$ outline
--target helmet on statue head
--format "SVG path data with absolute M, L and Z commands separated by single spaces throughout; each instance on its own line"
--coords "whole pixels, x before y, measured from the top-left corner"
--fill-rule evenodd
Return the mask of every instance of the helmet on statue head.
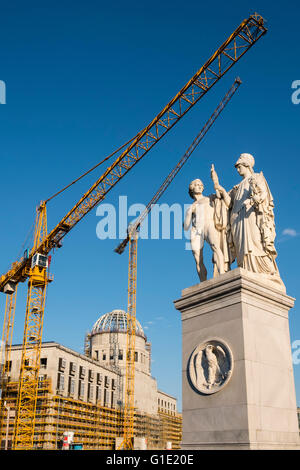
M 255 160 L 253 156 L 251 154 L 247 153 L 242 153 L 237 161 L 234 166 L 236 167 L 239 165 L 243 165 L 250 168 L 251 171 L 253 171 L 254 163 L 255 165 Z

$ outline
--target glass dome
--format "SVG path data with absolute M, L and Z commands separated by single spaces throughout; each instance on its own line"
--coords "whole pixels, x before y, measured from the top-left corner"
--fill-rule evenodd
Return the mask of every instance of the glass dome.
M 105 314 L 100 317 L 95 323 L 91 331 L 91 335 L 94 335 L 100 333 L 118 332 L 122 332 L 127 333 L 127 313 L 123 310 L 113 310 L 113 311 Z M 136 335 L 141 336 L 146 339 L 146 337 L 142 327 L 138 320 L 136 318 Z

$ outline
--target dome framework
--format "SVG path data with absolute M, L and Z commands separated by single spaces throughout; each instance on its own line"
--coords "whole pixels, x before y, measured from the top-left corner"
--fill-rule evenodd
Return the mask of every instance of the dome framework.
M 101 316 L 95 323 L 91 331 L 91 335 L 103 333 L 117 332 L 121 332 L 127 333 L 127 313 L 123 310 L 114 310 Z M 146 339 L 146 336 L 140 323 L 136 318 L 136 335 L 140 336 Z

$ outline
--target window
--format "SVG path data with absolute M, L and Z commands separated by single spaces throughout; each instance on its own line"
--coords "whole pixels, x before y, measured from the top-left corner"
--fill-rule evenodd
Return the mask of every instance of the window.
M 103 379 L 103 375 L 101 373 L 97 373 L 97 383 L 100 384 L 101 384 Z
M 99 358 L 99 352 L 97 349 L 95 352 L 95 360 L 97 360 L 98 362 Z
M 38 379 L 39 385 L 40 386 L 42 387 L 44 382 L 47 378 L 47 375 L 39 375 Z
M 83 378 L 85 377 L 86 371 L 84 367 L 82 366 L 80 366 L 79 373 L 80 377 Z
M 59 358 L 59 362 L 58 369 L 62 371 L 65 369 L 66 365 L 66 360 L 63 358 Z
M 106 359 L 106 354 L 103 350 L 103 353 L 102 358 L 104 362 Z
M 106 376 L 105 377 L 105 387 L 108 388 L 110 384 L 110 378 Z
M 73 396 L 75 391 L 75 380 L 71 377 L 69 377 L 68 393 Z
M 111 389 L 112 387 L 112 390 L 114 390 L 116 389 L 115 379 L 112 379 L 111 383 L 112 385 Z
M 47 256 L 40 255 L 39 258 L 39 265 L 43 267 L 47 267 L 48 265 L 47 260 L 48 262 L 48 260 Z
M 104 391 L 104 405 L 108 405 L 107 400 L 108 396 L 108 392 L 105 388 Z
M 46 369 L 47 367 L 47 358 L 41 358 L 40 363 L 40 368 L 42 369 Z
M 59 391 L 63 391 L 64 389 L 64 375 L 62 373 L 58 373 L 57 378 L 57 390 Z
M 135 351 L 135 362 L 138 362 L 138 353 L 139 352 Z
M 12 365 L 12 361 L 7 361 L 6 364 L 6 368 L 7 372 L 11 372 Z
M 89 376 L 88 374 L 89 381 L 93 381 L 94 377 L 94 371 L 90 370 L 89 371 Z
M 101 400 L 101 388 L 97 386 L 96 387 L 96 402 L 100 402 Z
M 119 360 L 123 360 L 123 350 L 119 350 L 118 357 Z
M 94 387 L 93 385 L 89 383 L 88 386 L 88 400 L 93 400 L 94 391 Z
M 79 380 L 78 389 L 78 395 L 81 399 L 84 395 L 84 382 L 81 380 Z

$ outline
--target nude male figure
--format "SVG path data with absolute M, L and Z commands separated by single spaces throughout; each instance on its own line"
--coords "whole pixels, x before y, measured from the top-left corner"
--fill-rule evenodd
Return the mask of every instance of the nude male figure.
M 194 202 L 187 211 L 184 223 L 184 229 L 188 230 L 191 225 L 191 246 L 195 261 L 198 274 L 201 282 L 207 280 L 207 271 L 203 259 L 203 249 L 204 241 L 208 242 L 213 252 L 213 261 L 216 269 L 214 271 L 220 274 L 225 273 L 224 261 L 224 257 L 219 245 L 219 235 L 214 223 L 214 207 L 212 201 L 214 196 L 207 197 L 203 195 L 204 185 L 200 179 L 196 179 L 191 182 L 189 186 L 189 194 L 194 200 Z

